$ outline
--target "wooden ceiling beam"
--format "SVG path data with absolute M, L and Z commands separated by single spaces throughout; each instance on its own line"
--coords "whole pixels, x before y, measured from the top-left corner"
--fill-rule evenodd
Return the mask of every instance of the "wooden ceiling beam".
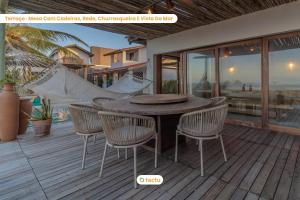
M 174 24 L 83 24 L 86 26 L 131 36 L 135 38 L 151 39 L 171 34 L 200 26 L 209 24 L 264 9 L 295 1 L 297 0 L 172 0 L 176 7 L 169 11 L 163 1 L 156 4 L 156 13 L 172 13 L 178 15 L 178 22 Z M 89 13 L 102 14 L 137 13 L 148 6 L 153 4 L 153 2 L 158 2 L 158 0 L 75 0 L 10 0 L 8 5 L 35 13 L 71 13 L 87 14 Z

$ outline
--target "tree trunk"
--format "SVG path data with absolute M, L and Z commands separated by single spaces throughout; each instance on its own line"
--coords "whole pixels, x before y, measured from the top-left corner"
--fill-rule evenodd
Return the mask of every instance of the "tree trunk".
M 4 78 L 5 74 L 5 24 L 3 23 L 1 24 L 0 25 L 0 80 L 2 80 Z M 8 0 L 0 0 L 0 14 L 5 14 L 7 10 L 8 2 Z

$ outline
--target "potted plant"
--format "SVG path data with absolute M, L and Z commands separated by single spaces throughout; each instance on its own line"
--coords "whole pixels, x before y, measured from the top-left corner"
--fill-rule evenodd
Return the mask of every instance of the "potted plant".
M 51 105 L 51 103 L 49 99 L 44 98 L 42 101 L 40 108 L 33 108 L 31 118 L 32 125 L 36 136 L 44 136 L 50 134 L 51 127 L 52 121 L 52 117 L 53 109 Z
M 6 70 L 4 79 L 2 80 L 1 81 L 2 91 L 0 94 L 0 137 L 1 141 L 10 141 L 16 139 L 18 133 L 19 125 L 19 108 L 20 102 L 18 94 L 15 92 L 14 87 L 18 79 L 19 74 L 17 69 L 12 69 L 10 70 Z

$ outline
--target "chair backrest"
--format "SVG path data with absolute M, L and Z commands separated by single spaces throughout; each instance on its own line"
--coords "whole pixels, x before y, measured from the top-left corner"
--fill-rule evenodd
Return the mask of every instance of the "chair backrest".
M 100 120 L 103 127 L 104 133 L 109 143 L 113 145 L 130 145 L 137 144 L 141 142 L 149 136 L 149 134 L 153 134 L 155 131 L 155 120 L 151 117 L 141 116 L 132 114 L 118 113 L 99 111 Z
M 212 104 L 210 105 L 215 106 L 217 106 L 225 104 L 226 98 L 225 96 L 221 96 L 217 97 L 210 98 L 211 102 L 212 100 Z
M 195 137 L 199 137 L 203 136 L 204 137 L 213 136 L 218 134 L 222 131 L 227 114 L 228 108 L 228 104 L 223 105 L 193 112 L 187 113 L 181 116 L 179 123 L 179 128 L 188 134 L 193 136 Z
M 92 101 L 93 106 L 97 109 L 102 110 L 102 105 L 103 103 L 116 100 L 117 99 L 106 97 L 96 97 L 98 98 L 94 98 Z
M 102 132 L 102 128 L 98 114 L 98 110 L 91 106 L 78 104 L 71 104 L 70 106 L 69 104 L 69 109 L 74 126 L 75 130 L 80 133 L 83 134 L 89 134 L 98 132 Z

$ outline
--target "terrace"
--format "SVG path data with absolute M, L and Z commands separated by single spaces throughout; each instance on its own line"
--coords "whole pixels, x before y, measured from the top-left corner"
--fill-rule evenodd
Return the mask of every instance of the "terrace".
M 300 92 L 299 88 L 300 62 L 300 2 L 289 0 L 276 1 L 242 0 L 172 0 L 173 5 L 168 1 L 137 0 L 129 1 L 93 1 L 71 0 L 58 1 L 40 0 L 9 0 L 8 5 L 35 13 L 175 13 L 179 19 L 176 24 L 84 24 L 94 28 L 127 35 L 130 42 L 146 44 L 147 52 L 147 92 L 151 94 L 175 93 L 188 99 L 181 104 L 170 104 L 154 106 L 144 105 L 135 105 L 129 100 L 124 100 L 124 92 L 132 82 L 120 82 L 110 91 L 88 86 L 81 78 L 75 85 L 76 76 L 63 68 L 57 68 L 57 73 L 46 80 L 51 80 L 53 85 L 46 85 L 47 81 L 41 81 L 43 85 L 36 85 L 44 95 L 49 95 L 53 88 L 72 85 L 74 99 L 83 99 L 90 102 L 101 93 L 111 102 L 96 102 L 102 98 L 94 99 L 99 110 L 129 113 L 154 117 L 158 134 L 158 168 L 153 167 L 154 160 L 153 143 L 137 149 L 137 174 L 163 175 L 164 183 L 158 186 L 146 186 L 140 185 L 135 189 L 132 184 L 134 177 L 134 151 L 128 149 L 128 159 L 125 159 L 124 149 L 119 150 L 122 157 L 118 158 L 116 149 L 109 148 L 105 160 L 103 176 L 98 178 L 101 162 L 107 139 L 104 134 L 98 134 L 95 143 L 88 139 L 85 169 L 81 170 L 83 148 L 82 139 L 77 135 L 72 122 L 54 124 L 50 135 L 43 137 L 34 137 L 33 129 L 29 128 L 26 134 L 11 142 L 0 142 L 0 199 L 281 199 L 300 199 Z M 228 107 L 228 114 L 222 132 L 228 162 L 224 162 L 221 145 L 216 139 L 203 142 L 203 149 L 193 140 L 179 141 L 178 162 L 174 162 L 176 129 L 180 115 L 196 110 L 205 110 L 212 105 L 210 98 L 224 96 Z M 0 57 L 4 46 L 0 36 Z M 203 166 L 199 155 L 199 151 L 203 153 Z M 204 167 L 204 176 L 201 176 L 201 165 Z M 128 94 L 137 95 L 133 88 Z M 135 86 L 139 87 L 140 79 Z M 122 120 L 126 123 L 131 120 Z

